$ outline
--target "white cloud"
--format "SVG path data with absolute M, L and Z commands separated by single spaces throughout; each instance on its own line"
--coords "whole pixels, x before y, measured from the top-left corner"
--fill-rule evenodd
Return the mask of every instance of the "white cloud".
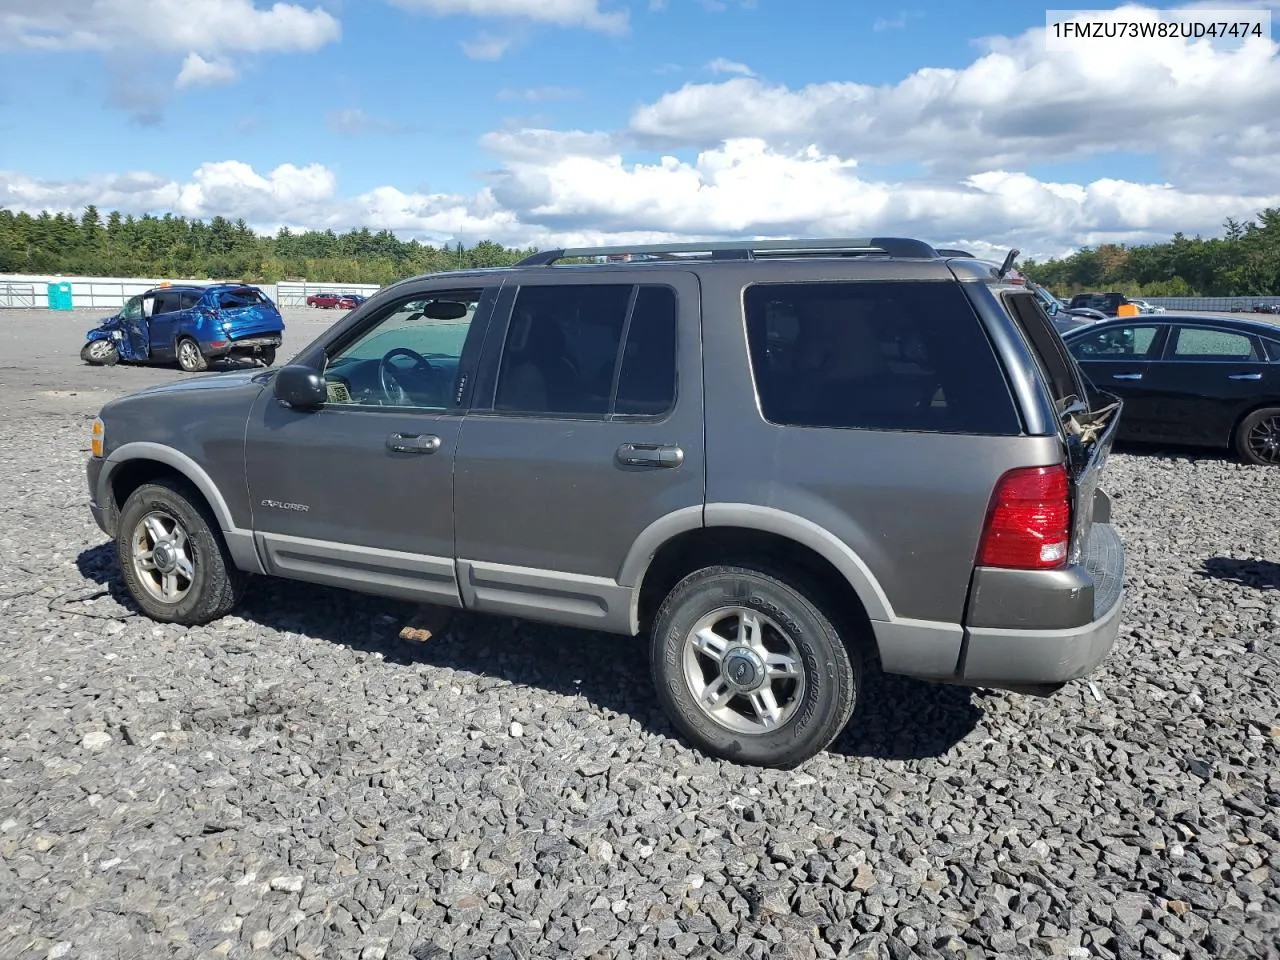
M 1205 43 L 1164 42 L 1125 48 L 1123 55 L 1100 44 L 1079 43 L 1071 52 L 1046 53 L 1043 27 L 1014 38 L 988 38 L 984 54 L 963 69 L 924 67 L 893 85 L 877 86 L 845 81 L 819 82 L 795 89 L 742 76 L 714 83 L 690 83 L 633 112 L 629 128 L 654 146 L 667 149 L 711 147 L 729 138 L 762 137 L 779 146 L 818 145 L 825 150 L 866 160 L 925 162 L 932 170 L 956 173 L 977 169 L 1015 166 L 1123 150 L 1168 157 L 1203 154 L 1211 142 L 1255 125 L 1275 128 L 1275 104 L 1280 102 L 1280 62 L 1274 42 L 1253 39 L 1237 49 L 1216 49 Z
M 500 59 L 514 42 L 512 38 L 498 36 L 482 32 L 474 41 L 461 41 L 461 46 L 465 54 L 471 59 L 492 61 Z
M 904 234 L 989 255 L 1016 245 L 1028 256 L 1058 255 L 1082 243 L 1165 240 L 1174 232 L 1216 234 L 1227 216 L 1251 218 L 1264 207 L 1280 205 L 1280 193 L 1242 195 L 1105 179 L 1080 184 L 1044 182 L 1020 172 L 989 170 L 953 182 L 887 181 L 863 175 L 854 161 L 813 148 L 781 152 L 756 139 L 735 140 L 685 161 L 665 156 L 652 163 L 628 163 L 603 134 L 545 131 L 539 136 L 494 133 L 484 141 L 507 161 L 488 186 L 470 194 L 425 193 L 384 186 L 353 196 L 340 195 L 336 175 L 323 165 L 282 165 L 263 175 L 237 160 L 204 164 L 185 182 L 142 173 L 73 181 L 45 181 L 0 171 L 0 207 L 79 210 L 88 203 L 138 214 L 171 211 L 191 217 L 242 217 L 260 229 L 367 226 L 436 241 L 492 239 L 512 245 L 551 245 L 752 236 L 761 237 Z
M 508 101 L 540 102 L 578 98 L 582 94 L 576 89 L 554 86 L 542 86 L 529 88 L 504 88 L 498 92 L 498 99 Z
M 5 0 L 0 11 L 0 46 L 61 51 L 123 49 L 137 51 L 295 51 L 314 50 L 340 38 L 340 24 L 331 14 L 319 7 L 308 8 L 298 3 L 276 2 L 264 9 L 254 0 Z
M 600 9 L 600 0 L 391 0 L 395 5 L 408 10 L 420 10 L 438 15 L 465 15 L 488 18 L 525 19 L 567 27 L 579 27 L 616 34 L 626 33 L 629 25 L 629 15 L 626 10 L 606 11 Z
M 747 65 L 718 56 L 707 64 L 707 69 L 714 73 L 721 73 L 736 74 L 749 77 L 754 76 L 754 71 Z
M 373 134 L 392 134 L 405 132 L 405 127 L 387 119 L 370 115 L 362 108 L 347 108 L 329 112 L 325 119 L 326 126 L 333 132 L 341 135 L 358 136 Z
M 194 86 L 215 85 L 233 82 L 238 76 L 235 66 L 227 61 L 218 59 L 207 60 L 195 52 L 190 52 L 184 61 L 174 85 L 180 89 Z

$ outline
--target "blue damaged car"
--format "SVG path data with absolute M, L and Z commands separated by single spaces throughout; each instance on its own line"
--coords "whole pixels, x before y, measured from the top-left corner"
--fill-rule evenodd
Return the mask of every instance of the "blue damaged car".
M 285 323 L 275 304 L 256 287 L 240 284 L 162 285 L 128 300 L 120 312 L 88 332 L 80 358 L 93 365 L 113 365 L 121 361 L 148 364 L 176 362 L 186 372 L 206 371 L 211 360 L 251 360 L 270 367 L 281 342 Z

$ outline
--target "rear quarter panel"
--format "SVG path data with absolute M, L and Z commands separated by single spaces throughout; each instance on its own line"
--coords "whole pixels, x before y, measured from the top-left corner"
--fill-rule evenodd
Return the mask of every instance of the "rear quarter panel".
M 986 511 L 997 479 L 1012 467 L 1061 463 L 1061 447 L 1056 437 L 997 437 L 777 426 L 762 417 L 751 375 L 741 296 L 748 282 L 796 282 L 796 270 L 757 262 L 744 269 L 729 264 L 703 271 L 706 378 L 707 504 L 738 503 L 765 506 L 808 520 L 835 535 L 857 554 L 883 590 L 891 617 L 961 624 Z M 952 276 L 943 265 L 822 263 L 822 280 L 915 279 L 936 268 L 939 279 Z

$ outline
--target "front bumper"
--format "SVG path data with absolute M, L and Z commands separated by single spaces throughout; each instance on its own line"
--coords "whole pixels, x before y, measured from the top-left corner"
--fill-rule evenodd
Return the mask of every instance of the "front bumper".
M 1086 565 L 1092 588 L 1086 594 L 1093 604 L 1091 620 L 1080 625 L 1059 628 L 967 626 L 959 677 L 962 683 L 978 686 L 1006 687 L 1058 685 L 1091 674 L 1108 655 L 1118 637 L 1124 603 L 1123 576 L 1124 554 L 1119 536 L 1112 524 L 1094 522 L 1092 529 Z
M 109 492 L 101 489 L 100 480 L 106 460 L 99 458 L 90 458 L 86 464 L 86 476 L 89 493 L 89 508 L 95 522 L 102 531 L 111 537 L 115 537 L 118 513 L 114 503 L 110 501 Z

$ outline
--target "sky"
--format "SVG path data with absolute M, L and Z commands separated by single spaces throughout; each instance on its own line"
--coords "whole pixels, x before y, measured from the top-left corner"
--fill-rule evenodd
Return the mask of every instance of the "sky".
M 541 247 L 686 239 L 906 235 L 990 255 L 1015 247 L 1041 258 L 1104 242 L 1138 243 L 1220 231 L 1226 217 L 1249 218 L 1280 201 L 1280 51 L 1270 36 L 1231 41 L 1082 41 L 1048 50 L 1043 5 L 943 0 L 244 0 L 0 0 L 0 208 L 81 212 L 87 204 L 128 213 L 243 218 L 258 230 L 367 227 L 435 243 L 494 241 Z M 1275 11 L 1280 1 L 1226 0 L 1198 7 Z M 1095 2 L 1123 21 L 1151 15 L 1144 8 Z

